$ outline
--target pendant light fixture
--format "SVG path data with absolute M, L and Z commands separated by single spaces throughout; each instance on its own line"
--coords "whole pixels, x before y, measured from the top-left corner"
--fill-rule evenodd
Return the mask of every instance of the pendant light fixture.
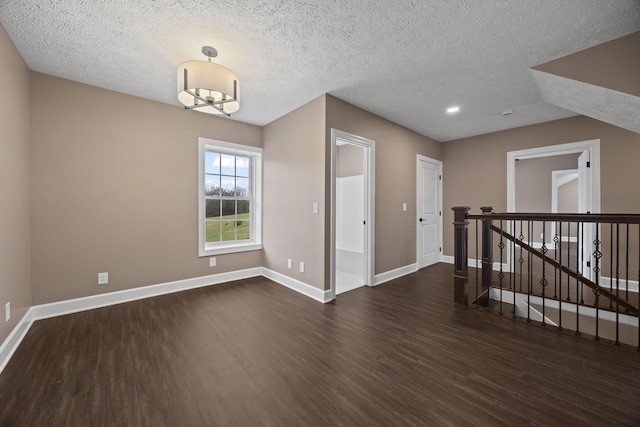
M 177 86 L 178 100 L 187 108 L 206 113 L 229 116 L 239 109 L 238 95 L 239 91 L 238 78 L 231 70 L 220 65 L 212 63 L 211 58 L 217 57 L 217 50 L 209 46 L 203 46 L 202 53 L 208 57 L 207 61 L 194 60 L 181 63 L 177 71 Z

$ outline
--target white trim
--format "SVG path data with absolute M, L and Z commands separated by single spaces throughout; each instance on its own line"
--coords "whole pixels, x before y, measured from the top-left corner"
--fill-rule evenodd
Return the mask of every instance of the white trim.
M 529 311 L 528 317 L 532 320 L 542 322 L 544 318 L 546 324 L 549 324 L 553 326 L 558 326 L 555 322 L 551 321 L 548 317 L 542 315 L 540 311 L 528 304 L 525 298 L 523 298 L 523 294 L 515 293 L 515 298 L 516 316 L 523 318 L 527 318 L 527 308 Z M 501 295 L 500 288 L 491 287 L 489 291 L 489 298 L 495 301 L 501 301 L 510 304 L 514 304 L 514 292 L 502 289 L 502 300 L 500 297 Z M 530 299 L 531 303 L 533 303 L 533 299 Z M 537 297 L 530 296 L 533 298 L 539 298 Z
M 375 275 L 375 284 L 376 286 L 381 284 L 401 277 L 418 271 L 417 262 L 409 265 L 398 268 L 385 272 Z
M 263 267 L 256 267 L 247 269 L 146 286 L 103 294 L 33 306 L 29 309 L 0 346 L 0 373 L 1 373 L 35 321 L 99 308 L 181 291 L 220 284 L 238 280 L 261 276 L 322 303 L 326 303 L 332 300 L 330 290 L 323 290 Z M 418 271 L 417 263 L 408 265 L 375 275 L 375 286 L 384 283 Z M 620 314 L 622 323 L 637 325 L 637 318 Z M 503 289 L 503 302 L 513 302 L 513 293 Z M 600 318 L 614 320 L 615 313 L 610 314 L 605 310 L 600 310 Z M 581 306 L 580 313 L 595 316 L 595 309 Z M 629 291 L 638 292 L 638 281 L 629 281 Z M 575 312 L 575 305 L 563 301 L 562 306 Z M 542 304 L 542 299 L 531 295 L 531 304 Z M 558 302 L 547 299 L 546 304 L 552 308 L 558 308 Z M 443 256 L 442 262 L 453 264 L 453 256 Z M 602 277 L 601 286 L 608 285 L 610 278 Z M 475 267 L 476 259 L 468 259 L 469 266 Z M 500 270 L 500 263 L 494 263 L 493 270 Z M 492 288 L 492 292 L 500 291 L 496 288 Z M 504 263 L 502 271 L 507 271 Z
M 443 244 L 443 217 L 442 213 L 443 207 L 443 162 L 441 161 L 418 154 L 416 156 L 416 216 L 415 220 L 416 224 L 416 263 L 419 268 L 427 267 L 420 264 L 420 257 L 422 250 L 422 224 L 418 219 L 421 215 L 419 203 L 422 198 L 423 194 L 421 194 L 422 185 L 420 173 L 420 163 L 421 161 L 432 164 L 438 167 L 439 180 L 438 189 L 438 210 L 440 214 L 438 222 L 438 240 L 437 245 L 439 249 L 439 256 L 436 263 L 442 261 L 443 254 L 442 250 Z
M 588 149 L 590 150 L 591 173 L 591 207 L 590 212 L 595 213 L 600 213 L 600 139 L 583 141 L 529 149 L 507 152 L 507 212 L 515 212 L 515 167 L 516 159 L 525 159 L 554 156 L 577 153 L 581 153 Z
M 578 242 L 578 238 L 574 236 L 563 236 L 559 239 L 563 242 L 569 242 L 576 243 Z
M 638 323 L 638 317 L 603 309 L 598 309 L 598 316 L 600 320 L 616 322 L 616 313 L 619 317 L 619 323 L 637 327 Z M 579 310 L 580 315 L 584 315 L 590 317 L 596 318 L 596 309 L 588 306 L 580 305 Z M 560 305 L 559 301 L 548 298 L 544 298 L 544 302 L 545 306 L 559 311 Z M 574 313 L 577 313 L 577 305 L 573 303 L 562 301 L 562 310 Z M 502 301 L 508 303 L 513 303 L 513 291 L 502 289 Z M 538 296 L 531 295 L 529 298 L 530 304 L 543 305 L 543 298 Z M 491 288 L 490 293 L 490 297 L 495 300 L 500 301 L 500 288 Z M 521 298 L 526 303 L 527 295 L 516 292 L 516 297 Z M 556 324 L 547 320 L 547 323 Z M 533 306 L 531 309 L 534 310 Z
M 5 340 L 0 347 L 0 373 L 1 373 L 29 330 L 34 321 L 32 309 L 30 307 Z
M 347 143 L 361 147 L 365 150 L 366 162 L 365 181 L 366 191 L 365 198 L 366 202 L 365 213 L 365 220 L 367 224 L 365 232 L 365 249 L 366 255 L 363 259 L 365 272 L 364 282 L 368 286 L 375 286 L 375 280 L 374 273 L 375 269 L 375 141 L 332 128 L 331 133 L 331 154 L 330 171 L 331 175 L 330 202 L 331 209 L 330 218 L 330 280 L 329 301 L 334 300 L 336 296 L 335 276 L 336 254 L 336 178 L 337 174 L 336 163 L 338 138 Z
M 330 302 L 330 290 L 322 290 L 311 285 L 285 275 L 266 268 L 262 268 L 262 275 L 267 278 L 277 283 L 304 295 L 317 301 L 324 303 Z
M 572 237 L 564 236 L 560 238 L 560 241 L 564 242 L 577 243 L 578 241 L 577 237 L 571 236 Z M 532 243 L 528 243 L 531 247 L 535 249 L 539 249 L 542 248 L 542 242 L 530 242 Z M 545 244 L 546 248 L 549 250 L 554 250 L 555 244 L 555 242 L 551 241 Z M 526 240 L 525 243 L 527 243 Z
M 262 193 L 263 171 L 262 148 L 199 137 L 198 143 L 198 257 L 205 257 L 217 255 L 251 251 L 263 249 L 262 240 Z M 204 158 L 207 147 L 222 153 L 252 157 L 249 176 L 252 204 L 252 208 L 250 212 L 250 234 L 251 240 L 245 241 L 235 241 L 215 243 L 206 243 L 204 239 L 205 233 L 204 224 L 205 220 L 204 177 Z
M 209 286 L 262 275 L 262 266 L 253 268 L 187 279 L 112 292 L 34 306 L 32 308 L 34 321 L 108 306 L 191 289 Z
M 265 277 L 322 302 L 326 302 L 326 291 L 322 291 L 300 282 L 303 286 L 290 286 L 295 281 L 261 267 L 255 267 L 247 269 L 187 279 L 96 295 L 32 306 L 0 346 L 0 374 L 30 328 L 34 321 L 85 311 L 171 293 L 230 282 L 231 281 L 261 276 Z M 312 295 L 308 292 L 304 292 L 305 287 L 315 289 L 324 296 Z
M 502 272 L 510 272 L 508 263 L 504 263 L 494 262 L 492 268 L 495 271 L 500 271 L 502 265 Z M 468 261 L 468 267 L 476 268 L 476 262 L 479 269 L 482 268 L 482 260 L 469 258 Z M 454 257 L 452 256 L 444 255 L 442 258 L 442 262 L 450 264 L 454 264 Z
M 603 288 L 616 290 L 618 287 L 615 282 L 615 277 L 613 280 L 611 277 L 601 276 L 599 282 L 599 286 Z M 636 280 L 629 280 L 628 283 L 629 289 L 628 287 L 629 292 L 635 292 L 635 293 L 639 292 L 639 282 Z M 627 284 L 626 279 L 621 278 L 619 281 L 619 288 L 620 292 L 626 291 Z

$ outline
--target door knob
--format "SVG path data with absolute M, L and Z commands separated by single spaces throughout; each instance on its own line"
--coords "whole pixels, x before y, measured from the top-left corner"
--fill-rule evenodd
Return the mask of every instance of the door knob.
M 419 222 L 422 222 L 424 220 L 421 218 L 419 218 Z

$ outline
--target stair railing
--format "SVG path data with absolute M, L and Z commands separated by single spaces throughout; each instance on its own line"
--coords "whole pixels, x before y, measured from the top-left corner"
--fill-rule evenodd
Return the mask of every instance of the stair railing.
M 469 266 L 473 267 L 475 294 L 471 304 L 488 307 L 492 301 L 502 315 L 504 304 L 509 304 L 512 316 L 526 316 L 528 321 L 539 320 L 542 326 L 555 325 L 558 329 L 571 328 L 578 335 L 584 332 L 591 334 L 598 341 L 602 335 L 620 345 L 622 333 L 625 343 L 633 342 L 640 352 L 640 315 L 638 294 L 640 281 L 640 214 L 583 214 L 493 213 L 492 207 L 483 207 L 481 215 L 469 214 L 470 207 L 454 207 L 454 302 L 466 305 L 473 288 L 469 286 Z M 469 248 L 470 224 L 472 229 L 471 236 L 476 249 Z M 609 332 L 603 330 L 603 325 L 610 329 L 610 323 L 616 330 Z M 595 318 L 595 323 L 588 327 L 580 323 L 594 323 L 590 318 Z M 497 263 L 493 253 L 499 254 Z M 636 334 L 632 340 L 629 334 Z

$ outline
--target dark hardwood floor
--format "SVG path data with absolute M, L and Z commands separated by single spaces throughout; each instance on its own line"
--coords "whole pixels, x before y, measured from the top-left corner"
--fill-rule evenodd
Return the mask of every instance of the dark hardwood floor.
M 633 348 L 615 346 L 478 309 L 453 305 L 452 265 L 439 264 L 374 288 L 362 288 L 338 296 L 336 302 L 323 305 L 261 277 L 138 301 L 36 322 L 0 377 L 0 426 L 196 426 L 307 425 L 311 426 L 480 425 L 568 425 L 575 426 L 640 425 L 640 354 Z

